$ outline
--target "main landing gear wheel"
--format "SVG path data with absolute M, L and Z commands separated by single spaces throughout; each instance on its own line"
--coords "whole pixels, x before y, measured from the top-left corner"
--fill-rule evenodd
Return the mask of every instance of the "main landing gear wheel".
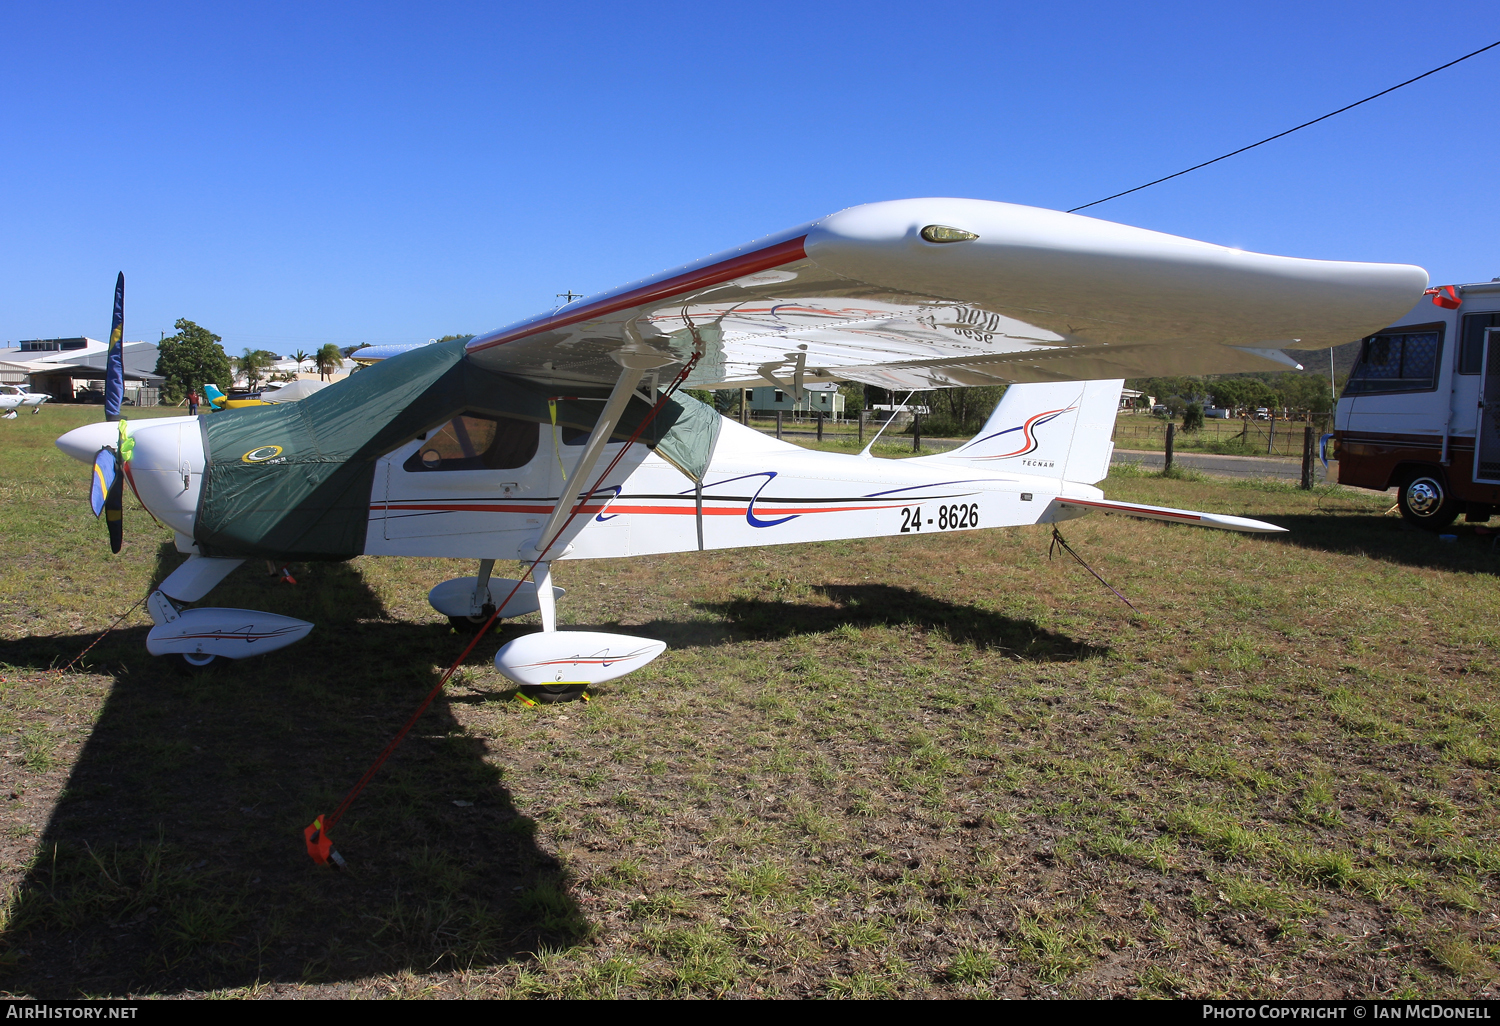
M 485 603 L 478 615 L 447 616 L 447 619 L 454 630 L 461 634 L 471 635 L 488 621 L 495 610 L 494 604 Z M 501 622 L 501 618 L 496 618 L 494 627 L 498 628 Z
M 188 668 L 195 671 L 205 669 L 214 663 L 219 657 L 213 654 L 197 653 L 180 653 L 181 659 Z
M 1398 504 L 1403 519 L 1408 523 L 1427 530 L 1438 531 L 1452 523 L 1460 511 L 1460 504 L 1452 496 L 1440 474 L 1419 472 L 1407 480 L 1399 489 Z
M 483 625 L 489 617 L 485 616 L 473 617 L 467 616 L 449 616 L 447 618 L 451 626 L 459 633 L 465 635 L 471 635 Z M 501 622 L 498 618 L 494 623 L 497 628 Z
M 552 704 L 576 701 L 583 697 L 587 688 L 587 684 L 556 684 L 554 685 L 523 685 L 518 687 L 518 692 L 532 701 L 543 704 Z

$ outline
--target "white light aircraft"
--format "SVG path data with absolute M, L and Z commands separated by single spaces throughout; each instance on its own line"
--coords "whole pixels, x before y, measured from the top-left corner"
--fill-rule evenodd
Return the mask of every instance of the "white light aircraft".
M 26 385 L 10 384 L 0 384 L 0 411 L 4 411 L 4 416 L 14 418 L 18 409 L 29 408 L 33 414 L 39 413 L 41 406 L 52 397 L 46 393 L 31 393 Z
M 1322 347 L 1355 339 L 1393 321 L 1420 300 L 1428 277 L 1418 266 L 1307 260 L 1251 253 L 1070 214 L 988 201 L 925 199 L 866 204 L 467 341 L 361 350 L 366 369 L 297 403 L 132 424 L 128 444 L 115 424 L 88 425 L 58 439 L 59 448 L 85 462 L 116 460 L 144 506 L 174 529 L 187 560 L 151 593 L 148 650 L 198 664 L 271 652 L 306 636 L 312 623 L 253 610 L 190 608 L 245 559 L 343 559 L 362 554 L 476 558 L 479 572 L 434 587 L 429 602 L 460 626 L 540 611 L 543 630 L 511 641 L 495 655 L 496 668 L 530 693 L 557 699 L 640 668 L 665 650 L 659 640 L 557 629 L 552 561 L 1056 523 L 1094 511 L 1255 533 L 1282 529 L 1251 519 L 1109 501 L 1095 484 L 1106 476 L 1123 377 L 1296 368 L 1281 349 Z M 982 432 L 952 452 L 900 461 L 808 451 L 741 426 L 671 389 L 774 385 L 797 395 L 810 382 L 853 381 L 898 390 L 1011 383 Z M 532 563 L 519 581 L 490 576 L 495 559 Z

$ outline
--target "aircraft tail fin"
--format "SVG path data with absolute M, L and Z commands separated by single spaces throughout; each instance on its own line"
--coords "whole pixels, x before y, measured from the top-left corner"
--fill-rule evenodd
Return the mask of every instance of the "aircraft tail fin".
M 1007 470 L 1092 485 L 1107 476 L 1113 445 L 1110 439 L 1123 385 L 1123 379 L 1019 384 L 1011 385 L 980 433 L 959 448 L 932 458 L 959 461 L 993 470 Z
M 205 383 L 203 387 L 205 396 L 211 409 L 221 409 L 227 397 L 212 383 Z

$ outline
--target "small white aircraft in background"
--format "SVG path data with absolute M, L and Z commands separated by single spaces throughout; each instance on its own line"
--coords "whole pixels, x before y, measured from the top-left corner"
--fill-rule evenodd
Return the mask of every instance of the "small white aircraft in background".
M 114 423 L 77 428 L 56 443 L 79 460 L 120 468 L 145 507 L 174 529 L 187 560 L 151 593 L 148 650 L 198 664 L 271 652 L 307 635 L 312 623 L 253 610 L 190 608 L 245 559 L 344 559 L 361 554 L 476 558 L 478 574 L 438 584 L 428 601 L 463 626 L 540 611 L 543 631 L 510 641 L 494 656 L 497 669 L 532 694 L 561 699 L 650 663 L 666 646 L 652 639 L 557 629 L 551 561 L 1055 523 L 1096 511 L 1254 533 L 1282 530 L 1258 520 L 1110 501 L 1094 484 L 1106 476 L 1122 378 L 1297 367 L 1279 350 L 1345 343 L 1389 323 L 1420 301 L 1428 276 L 1417 266 L 1304 260 L 1250 253 L 1069 214 L 986 201 L 928 198 L 864 205 L 465 342 L 361 350 L 367 369 L 298 402 L 132 425 L 128 444 Z M 747 429 L 674 390 L 771 384 L 798 395 L 809 382 L 856 381 L 896 390 L 1011 383 L 983 432 L 953 452 L 901 461 L 807 451 Z M 531 562 L 520 581 L 492 577 L 495 559 Z
M 39 413 L 41 405 L 52 397 L 45 393 L 31 393 L 26 385 L 10 384 L 0 384 L 0 410 L 6 418 L 14 418 L 18 409 L 29 408 L 33 414 Z

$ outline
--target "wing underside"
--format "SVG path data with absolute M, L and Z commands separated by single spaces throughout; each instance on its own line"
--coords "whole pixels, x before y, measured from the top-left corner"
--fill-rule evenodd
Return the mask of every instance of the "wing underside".
M 481 336 L 467 345 L 472 359 L 491 369 L 557 384 L 604 384 L 619 374 L 611 352 L 642 347 L 672 355 L 663 377 L 697 357 L 687 384 L 699 388 L 851 381 L 901 389 L 1283 369 L 1297 365 L 1279 350 L 1342 344 L 1389 324 L 1419 301 L 1428 276 L 1411 265 L 1318 261 L 1251 253 L 1056 211 L 976 200 L 901 200 L 856 207 L 765 240 Z M 959 242 L 928 242 L 922 231 L 936 224 L 974 236 Z

